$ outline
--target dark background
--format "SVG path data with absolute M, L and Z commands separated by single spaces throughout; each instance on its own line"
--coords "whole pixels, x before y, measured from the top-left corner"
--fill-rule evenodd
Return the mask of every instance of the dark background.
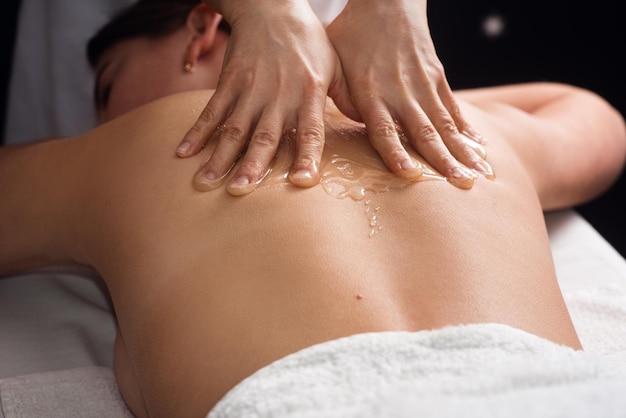
M 619 2 L 604 0 L 585 2 L 573 0 L 431 0 L 428 5 L 431 32 L 440 58 L 443 63 L 452 89 L 458 89 L 528 81 L 554 81 L 568 83 L 589 89 L 601 95 L 620 111 L 622 115 L 626 115 L 626 92 L 624 56 L 626 51 L 625 15 L 618 10 Z M 610 191 L 598 199 L 577 209 L 622 255 L 626 257 L 626 223 L 623 200 L 626 195 L 626 178 L 623 174 Z M 505 26 L 500 36 L 490 37 L 485 34 L 482 23 L 490 16 L 500 16 Z
M 4 132 L 6 108 L 6 102 L 8 83 L 11 67 L 12 51 L 15 38 L 16 22 L 19 0 L 2 0 L 0 3 L 0 134 L 3 141 L 4 139 Z
M 453 89 L 459 89 L 529 81 L 554 81 L 572 84 L 595 91 L 612 103 L 622 114 L 626 116 L 626 90 L 623 77 L 626 73 L 624 63 L 626 36 L 622 14 L 618 10 L 619 2 L 606 0 L 590 2 L 558 0 L 431 0 L 428 5 L 431 32 L 439 55 L 446 69 L 448 79 Z M 626 257 L 626 223 L 622 201 L 626 191 L 626 179 L 623 175 L 611 190 L 600 198 L 577 209 L 622 255 Z M 6 106 L 6 95 L 19 0 L 3 0 L 0 6 L 1 45 L 0 92 L 0 132 L 4 132 L 4 118 Z M 496 36 L 488 36 L 482 26 L 489 17 L 499 19 L 503 24 L 503 31 Z

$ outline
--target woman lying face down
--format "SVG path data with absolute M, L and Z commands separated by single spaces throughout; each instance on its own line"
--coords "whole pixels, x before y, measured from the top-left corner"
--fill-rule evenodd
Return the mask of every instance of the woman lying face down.
M 129 39 L 109 47 L 98 62 L 101 119 L 108 122 L 79 137 L 5 150 L 0 155 L 0 185 L 4 201 L 0 208 L 0 269 L 3 274 L 44 265 L 77 264 L 94 267 L 108 285 L 119 323 L 114 367 L 122 396 L 136 416 L 203 416 L 240 381 L 280 358 L 318 344 L 358 334 L 397 331 L 416 332 L 463 324 L 500 323 L 576 349 L 581 348 L 558 286 L 542 212 L 588 201 L 610 186 L 623 167 L 626 143 L 623 120 L 605 101 L 586 91 L 557 84 L 532 84 L 457 92 L 464 113 L 489 140 L 485 150 L 496 177 L 477 172 L 472 190 L 454 188 L 423 161 L 425 174 L 416 181 L 400 180 L 389 173 L 367 141 L 362 127 L 331 109 L 327 114 L 327 142 L 321 183 L 309 189 L 294 188 L 285 179 L 291 157 L 289 135 L 262 187 L 244 197 L 234 197 L 219 186 L 202 193 L 202 181 L 190 182 L 198 166 L 213 150 L 212 142 L 197 156 L 179 160 L 171 150 L 194 122 L 206 101 L 210 72 L 203 63 L 220 63 L 217 52 L 189 56 L 190 51 L 207 51 L 206 44 L 223 51 L 215 15 L 203 7 L 198 9 L 213 33 L 205 38 L 188 24 L 164 37 Z M 161 65 L 160 72 L 148 75 L 154 65 Z

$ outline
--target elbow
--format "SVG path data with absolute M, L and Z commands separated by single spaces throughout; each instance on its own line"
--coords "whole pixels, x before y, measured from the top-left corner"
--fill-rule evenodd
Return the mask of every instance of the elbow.
M 597 112 L 599 117 L 595 121 L 601 125 L 596 127 L 597 136 L 590 139 L 590 149 L 588 155 L 594 167 L 593 171 L 594 175 L 589 179 L 589 201 L 605 193 L 618 181 L 626 166 L 626 123 L 622 114 L 605 99 L 593 93 L 588 92 L 590 100 L 594 101 L 593 106 L 589 106 L 590 111 Z

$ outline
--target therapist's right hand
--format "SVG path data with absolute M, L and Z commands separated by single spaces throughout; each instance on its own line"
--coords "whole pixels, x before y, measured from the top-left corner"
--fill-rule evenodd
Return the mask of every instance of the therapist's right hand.
M 295 132 L 296 153 L 289 177 L 293 184 L 303 187 L 313 186 L 320 179 L 318 170 L 324 144 L 324 113 L 327 94 L 332 85 L 343 82 L 339 60 L 322 24 L 310 7 L 308 0 L 293 0 L 281 2 L 278 6 L 276 0 L 204 0 L 207 4 L 223 15 L 233 28 L 221 75 L 216 90 L 195 124 L 183 139 L 177 151 L 178 157 L 187 157 L 198 153 L 218 129 L 219 137 L 215 150 L 208 160 L 199 170 L 195 178 L 196 187 L 206 191 L 220 187 L 225 176 L 238 161 L 225 189 L 232 195 L 242 195 L 253 191 L 269 169 L 285 132 Z
M 365 123 L 372 146 L 376 149 L 390 170 L 403 177 L 413 177 L 417 171 L 411 169 L 413 163 L 405 147 L 411 147 L 439 172 L 446 176 L 451 184 L 461 188 L 472 188 L 477 172 L 489 177 L 494 174 L 485 159 L 482 137 L 474 131 L 462 114 L 446 78 L 443 67 L 438 57 L 428 28 L 426 0 L 350 0 L 342 12 L 326 30 L 338 54 L 349 91 L 337 90 L 329 92 L 342 112 Z M 398 132 L 399 126 L 404 134 Z

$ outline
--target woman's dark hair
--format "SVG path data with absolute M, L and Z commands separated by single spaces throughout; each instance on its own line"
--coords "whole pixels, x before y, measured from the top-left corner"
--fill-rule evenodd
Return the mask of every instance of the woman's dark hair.
M 118 13 L 89 40 L 87 47 L 87 55 L 90 66 L 94 68 L 98 60 L 105 51 L 122 41 L 139 37 L 156 38 L 169 35 L 184 26 L 192 9 L 199 4 L 201 0 L 140 0 L 134 4 Z M 222 19 L 219 28 L 230 34 L 230 26 Z

